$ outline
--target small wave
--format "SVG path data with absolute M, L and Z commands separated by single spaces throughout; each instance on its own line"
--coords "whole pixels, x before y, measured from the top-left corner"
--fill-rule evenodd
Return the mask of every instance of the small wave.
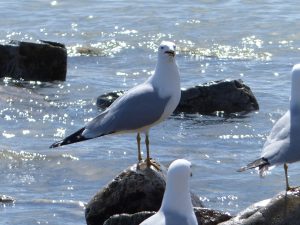
M 225 60 L 227 59 L 232 60 L 253 60 L 270 61 L 272 57 L 272 53 L 262 51 L 261 49 L 263 44 L 263 41 L 259 39 L 254 36 L 249 36 L 251 37 L 246 37 L 241 39 L 241 44 L 236 46 L 231 45 L 227 45 L 216 43 L 212 44 L 212 46 L 208 48 L 197 47 L 193 42 L 185 40 L 180 40 L 178 49 L 179 53 L 185 55 L 189 55 L 198 58 L 215 58 Z
M 197 46 L 194 42 L 187 40 L 175 40 L 178 46 L 177 51 L 180 54 L 184 56 L 191 56 L 197 59 L 210 58 L 214 58 L 224 60 L 253 60 L 270 61 L 272 57 L 272 54 L 268 52 L 261 50 L 264 42 L 254 36 L 250 36 L 248 37 L 244 37 L 239 45 L 231 45 L 227 44 L 215 43 L 208 47 L 201 47 Z M 139 41 L 135 44 L 131 45 L 123 41 L 118 41 L 114 39 L 109 41 L 101 42 L 84 46 L 85 45 L 77 44 L 73 46 L 67 47 L 69 56 L 114 56 L 119 53 L 125 49 L 132 49 L 139 48 L 151 50 L 152 52 L 156 52 L 159 42 L 164 39 L 169 39 L 173 36 L 166 34 L 159 33 L 153 36 L 148 36 L 149 40 L 145 41 Z
M 113 39 L 112 40 L 103 42 L 100 42 L 88 45 L 85 46 L 80 44 L 75 44 L 77 45 L 67 47 L 67 51 L 69 56 L 113 56 L 125 49 L 126 49 L 130 48 L 130 44 L 129 46 L 126 42 L 121 41 L 117 41 Z
M 62 199 L 58 200 L 44 199 L 34 199 L 29 203 L 37 204 L 41 204 L 64 205 L 76 207 L 85 208 L 85 207 L 87 203 L 83 202 L 84 201 L 70 200 L 66 200 Z
M 25 161 L 23 162 L 30 161 L 45 161 L 45 160 L 49 161 L 62 159 L 66 160 L 70 160 L 75 161 L 73 160 L 78 160 L 80 159 L 76 157 L 69 154 L 65 154 L 49 156 L 43 154 L 32 152 L 21 151 L 19 152 L 11 150 L 1 150 L 0 153 L 0 160 L 20 161 Z

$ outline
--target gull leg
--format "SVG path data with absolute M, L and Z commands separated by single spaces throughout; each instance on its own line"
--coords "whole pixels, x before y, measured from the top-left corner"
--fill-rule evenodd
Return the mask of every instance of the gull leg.
M 136 136 L 137 141 L 138 153 L 138 161 L 141 162 L 142 160 L 141 152 L 140 143 L 141 140 L 140 133 L 137 133 L 137 138 Z
M 288 166 L 285 162 L 284 164 L 285 175 L 286 183 L 286 191 L 292 190 L 291 189 L 290 185 L 289 187 L 288 176 L 288 170 L 287 172 L 288 168 Z
M 156 168 L 158 170 L 160 170 L 159 165 L 156 164 L 152 162 L 150 157 L 149 142 L 149 137 L 148 133 L 146 133 L 145 144 L 146 144 L 147 154 L 146 163 L 147 161 L 147 167 L 150 168 L 152 166 Z
M 145 145 L 146 143 L 147 155 L 146 162 L 147 160 L 147 167 L 149 167 L 150 169 L 151 164 L 150 157 L 149 142 L 148 132 L 147 134 L 146 132 Z

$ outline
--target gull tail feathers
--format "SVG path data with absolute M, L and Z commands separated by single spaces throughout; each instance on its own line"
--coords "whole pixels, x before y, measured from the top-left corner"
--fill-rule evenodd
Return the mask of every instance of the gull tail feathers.
M 258 166 L 258 170 L 259 169 L 261 176 L 264 171 L 268 170 L 268 168 L 270 164 L 266 158 L 262 158 L 258 159 L 250 163 L 246 166 L 242 167 L 241 168 L 237 170 L 237 172 L 241 172 L 245 171 L 249 169 L 257 168 Z
M 82 128 L 76 132 L 65 138 L 64 139 L 54 143 L 50 146 L 50 148 L 54 148 L 64 145 L 66 145 L 82 141 L 87 140 L 92 138 L 87 138 L 82 135 L 82 134 L 85 129 L 85 127 Z

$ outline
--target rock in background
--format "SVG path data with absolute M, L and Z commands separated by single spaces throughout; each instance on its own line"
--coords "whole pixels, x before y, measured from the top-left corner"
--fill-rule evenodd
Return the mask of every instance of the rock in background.
M 196 86 L 186 89 L 182 89 L 180 102 L 175 111 L 175 113 L 199 113 L 205 115 L 209 115 L 217 112 L 221 112 L 225 114 L 237 113 L 242 112 L 249 112 L 254 111 L 259 109 L 258 103 L 254 95 L 251 90 L 247 85 L 243 84 L 242 80 L 221 80 Z M 109 106 L 118 97 L 124 94 L 124 91 L 116 91 L 102 95 L 97 98 L 97 106 L 103 109 Z
M 63 44 L 47 41 L 40 41 L 40 43 L 34 43 L 13 41 L 9 44 L 5 45 L 0 45 L 0 77 L 10 77 L 14 79 L 22 79 L 28 81 L 47 81 L 47 82 L 56 80 L 65 81 L 66 77 L 67 67 L 67 52 L 65 47 Z
M 248 86 L 244 84 L 242 80 L 222 80 L 220 81 L 216 81 L 193 87 L 182 91 L 181 99 L 179 104 L 175 111 L 177 113 L 181 112 L 188 113 L 196 113 L 205 114 L 205 115 L 214 113 L 218 111 L 227 114 L 235 113 L 240 112 L 249 112 L 254 111 L 259 109 L 259 106 L 255 97 L 251 90 Z
M 238 214 L 237 216 L 226 222 L 219 224 L 222 225 L 300 225 L 300 189 L 298 188 L 293 191 L 285 192 L 285 191 L 280 193 L 271 199 L 264 200 L 260 202 L 254 204 Z
M 116 214 L 120 214 L 124 213 L 131 214 L 144 211 L 158 211 L 161 205 L 166 183 L 164 173 L 156 170 L 147 168 L 145 163 L 141 163 L 139 170 L 135 165 L 127 169 L 121 173 L 110 183 L 102 190 L 95 195 L 86 206 L 85 217 L 88 225 L 101 225 L 110 217 Z M 193 205 L 198 207 L 202 206 L 199 198 L 192 194 L 192 201 Z M 161 170 L 165 172 L 165 169 Z
M 15 202 L 15 199 L 10 196 L 5 195 L 1 195 L 0 193 L 0 203 L 6 204 L 7 203 L 11 203 Z

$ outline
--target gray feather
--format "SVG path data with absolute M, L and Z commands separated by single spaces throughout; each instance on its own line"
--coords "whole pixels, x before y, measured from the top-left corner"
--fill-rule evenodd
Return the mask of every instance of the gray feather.
M 242 172 L 246 170 L 251 169 L 258 167 L 260 168 L 258 169 L 260 169 L 265 166 L 270 165 L 267 159 L 263 158 L 259 158 L 261 159 L 258 159 L 250 163 L 246 166 L 244 167 L 242 167 L 236 171 L 238 172 Z

